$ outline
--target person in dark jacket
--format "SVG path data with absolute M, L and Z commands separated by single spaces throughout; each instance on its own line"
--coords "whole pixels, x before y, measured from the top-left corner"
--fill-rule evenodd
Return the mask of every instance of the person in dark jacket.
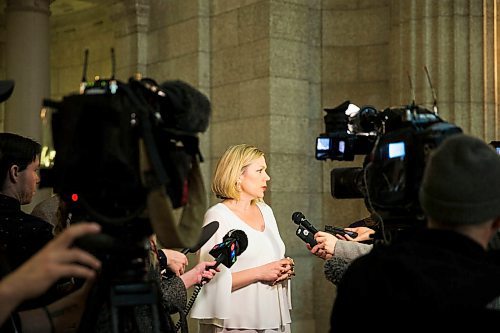
M 44 246 L 53 239 L 52 224 L 22 211 L 21 206 L 31 203 L 40 179 L 38 174 L 39 170 L 41 148 L 40 144 L 29 138 L 12 133 L 0 133 L 0 251 L 3 255 L 8 270 L 12 271 L 19 267 Z M 60 281 L 42 295 L 21 305 L 22 310 L 44 306 L 67 294 L 74 289 L 70 279 Z
M 467 135 L 457 134 L 448 138 L 432 153 L 425 171 L 419 195 L 420 203 L 427 217 L 427 227 L 390 244 L 377 246 L 369 253 L 352 262 L 339 284 L 331 316 L 331 332 L 340 332 L 353 329 L 347 318 L 358 312 L 361 304 L 364 309 L 363 320 L 356 322 L 356 329 L 372 328 L 375 322 L 390 331 L 403 328 L 402 323 L 412 328 L 440 327 L 449 329 L 474 324 L 498 323 L 500 312 L 494 306 L 500 294 L 500 266 L 498 253 L 494 250 L 487 251 L 488 245 L 500 227 L 500 158 L 490 146 L 478 139 Z

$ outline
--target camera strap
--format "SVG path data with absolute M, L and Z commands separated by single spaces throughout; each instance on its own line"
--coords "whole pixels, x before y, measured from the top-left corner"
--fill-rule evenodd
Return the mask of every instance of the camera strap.
M 135 109 L 141 112 L 139 120 L 142 130 L 141 132 L 148 158 L 150 161 L 156 176 L 157 185 L 166 185 L 168 182 L 168 177 L 162 164 L 155 141 L 154 140 L 152 128 L 149 116 L 150 112 L 145 106 L 149 104 L 145 101 L 141 102 L 131 89 L 126 85 L 121 85 L 119 88 L 125 93 L 132 103 Z M 147 184 L 146 182 L 145 186 L 150 186 L 153 184 Z

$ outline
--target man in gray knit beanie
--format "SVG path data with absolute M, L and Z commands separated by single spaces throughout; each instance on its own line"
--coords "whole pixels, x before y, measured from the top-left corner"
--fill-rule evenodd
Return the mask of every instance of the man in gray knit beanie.
M 482 224 L 487 221 L 500 218 L 500 157 L 491 146 L 476 138 L 463 134 L 459 134 L 446 139 L 433 153 L 427 165 L 420 190 L 420 203 L 424 211 L 430 220 L 430 226 L 436 222 L 451 226 L 466 226 Z
M 332 333 L 352 329 L 352 323 L 344 320 L 358 310 L 361 303 L 368 311 L 363 314 L 363 321 L 356 323 L 356 329 L 372 329 L 374 321 L 385 317 L 384 329 L 391 331 L 401 330 L 401 323 L 411 323 L 412 330 L 427 331 L 431 324 L 433 329 L 442 328 L 447 331 L 462 330 L 470 325 L 487 325 L 500 323 L 500 311 L 497 306 L 500 298 L 500 250 L 487 250 L 488 244 L 500 227 L 500 156 L 486 143 L 469 135 L 455 134 L 446 138 L 431 154 L 427 163 L 419 193 L 420 203 L 428 218 L 427 228 L 408 233 L 386 246 L 376 246 L 367 254 L 357 258 L 349 266 L 339 283 L 330 321 Z

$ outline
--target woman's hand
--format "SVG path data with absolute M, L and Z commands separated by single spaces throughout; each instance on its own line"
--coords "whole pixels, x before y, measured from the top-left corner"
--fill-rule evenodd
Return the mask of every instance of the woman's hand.
M 259 267 L 260 272 L 259 277 L 260 282 L 268 284 L 273 285 L 282 281 L 290 278 L 295 275 L 294 270 L 294 261 L 290 258 L 283 258 L 285 259 L 278 260 Z
M 20 300 L 32 298 L 42 293 L 46 290 L 55 282 L 59 279 L 65 277 L 77 277 L 87 279 L 93 279 L 96 275 L 96 271 L 100 268 L 101 264 L 99 260 L 89 253 L 77 247 L 72 246 L 75 239 L 87 234 L 95 234 L 100 232 L 100 226 L 95 223 L 79 223 L 71 226 L 48 243 L 38 252 L 15 271 L 4 278 L 1 283 L 10 284 L 9 290 L 18 292 Z
M 312 249 L 309 244 L 306 244 L 307 248 L 309 249 L 311 253 L 322 259 L 326 260 L 331 258 L 334 254 L 335 246 L 338 238 L 331 234 L 323 231 L 318 231 L 314 236 L 317 243 Z
M 209 262 L 200 262 L 190 270 L 180 276 L 186 288 L 187 289 L 196 284 L 203 284 L 207 283 L 214 277 L 217 272 L 219 272 L 219 268 L 210 268 L 216 265 L 216 261 Z
M 188 264 L 188 260 L 187 256 L 180 252 L 175 250 L 167 249 L 161 249 L 167 258 L 167 266 L 172 272 L 176 274 L 176 276 L 180 276 L 185 273 L 185 268 Z
M 370 236 L 375 234 L 375 230 L 372 229 L 367 227 L 356 227 L 352 228 L 346 227 L 345 230 L 350 231 L 356 232 L 358 235 L 357 237 L 353 238 L 346 234 L 344 235 L 337 234 L 336 237 L 343 240 L 353 241 L 357 241 L 358 242 L 371 240 L 374 239 Z

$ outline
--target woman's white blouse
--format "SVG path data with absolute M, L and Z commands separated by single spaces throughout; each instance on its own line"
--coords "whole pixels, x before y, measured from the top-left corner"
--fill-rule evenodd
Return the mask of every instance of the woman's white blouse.
M 278 328 L 291 323 L 290 311 L 291 307 L 290 288 L 290 281 L 286 280 L 273 286 L 259 282 L 255 283 L 231 292 L 232 280 L 232 273 L 263 265 L 284 258 L 285 252 L 285 246 L 280 236 L 275 218 L 271 208 L 266 204 L 262 202 L 257 204 L 264 218 L 265 228 L 262 232 L 252 228 L 243 221 L 225 205 L 220 203 L 213 206 L 205 213 L 204 225 L 214 221 L 219 221 L 219 228 L 212 238 L 200 249 L 200 261 L 210 261 L 215 260 L 209 253 L 213 246 L 220 243 L 229 230 L 234 229 L 242 230 L 247 235 L 248 241 L 247 249 L 237 257 L 237 261 L 229 269 L 219 264 L 220 271 L 211 281 L 203 286 L 191 311 L 191 317 L 199 319 L 210 319 L 202 322 L 215 324 L 222 327 L 233 328 L 266 329 Z

